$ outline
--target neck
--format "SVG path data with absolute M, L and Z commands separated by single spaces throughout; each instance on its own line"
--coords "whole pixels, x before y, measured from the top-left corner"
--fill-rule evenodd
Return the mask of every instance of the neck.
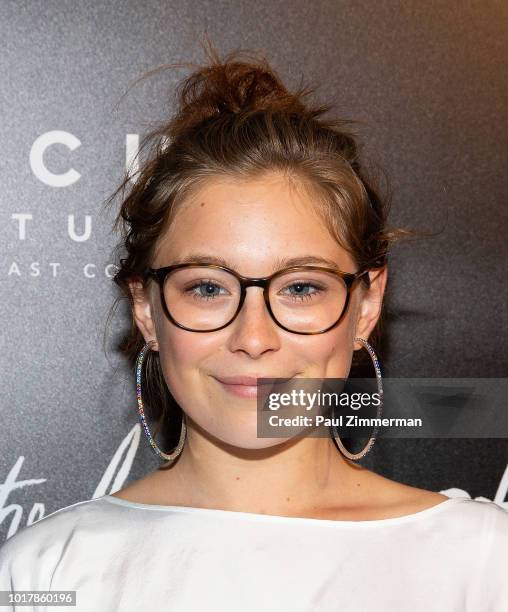
M 356 503 L 367 493 L 363 488 L 365 468 L 344 458 L 331 438 L 310 437 L 289 439 L 267 448 L 247 449 L 235 447 L 211 437 L 191 420 L 187 418 L 187 438 L 181 455 L 171 467 L 157 472 L 157 497 L 169 497 L 173 504 L 269 514 L 299 515 L 311 512 L 316 509 L 341 505 L 345 507 Z

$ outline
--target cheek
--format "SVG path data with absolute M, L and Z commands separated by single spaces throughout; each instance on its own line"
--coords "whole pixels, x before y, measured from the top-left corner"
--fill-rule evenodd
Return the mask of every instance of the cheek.
M 180 403 L 185 398 L 193 395 L 199 387 L 200 366 L 213 349 L 209 346 L 210 342 L 202 338 L 203 334 L 195 334 L 173 327 L 170 331 L 166 326 L 163 333 L 159 336 L 160 340 L 159 345 L 162 370 L 167 384 L 176 400 Z
M 203 334 L 194 333 L 179 329 L 168 321 L 161 308 L 156 307 L 153 312 L 155 329 L 158 342 L 162 369 L 167 384 L 172 390 L 178 386 L 178 382 L 183 378 L 187 378 L 192 374 L 192 370 L 206 352 L 207 348 L 207 339 L 202 338 Z
M 347 317 L 338 327 L 323 334 L 305 338 L 300 341 L 295 353 L 301 355 L 307 366 L 302 377 L 313 378 L 348 378 L 353 354 L 353 339 L 355 327 L 352 323 L 353 318 Z
M 209 375 L 214 371 L 213 365 L 221 354 L 225 343 L 215 334 L 194 333 L 179 329 L 168 321 L 160 321 L 158 332 L 161 365 L 164 378 L 167 386 L 175 400 L 185 412 L 189 416 L 207 430 L 211 429 L 211 423 L 217 416 L 217 401 L 212 392 L 214 387 Z

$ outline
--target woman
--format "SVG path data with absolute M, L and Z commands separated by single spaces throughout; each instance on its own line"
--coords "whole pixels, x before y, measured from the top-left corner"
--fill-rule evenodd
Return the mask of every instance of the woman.
M 134 328 L 123 348 L 136 368 L 139 411 L 145 431 L 156 453 L 169 461 L 160 469 L 114 493 L 65 507 L 17 534 L 0 551 L 0 584 L 3 589 L 77 590 L 77 610 L 329 610 L 508 610 L 508 586 L 503 578 L 508 559 L 508 514 L 495 504 L 456 498 L 394 482 L 356 463 L 370 447 L 354 456 L 335 437 L 257 437 L 257 378 L 299 379 L 348 378 L 355 352 L 367 349 L 377 366 L 376 352 L 368 340 L 378 329 L 387 278 L 387 244 L 402 232 L 385 230 L 386 207 L 365 178 L 357 158 L 355 141 L 339 121 L 326 121 L 322 116 L 327 107 L 314 108 L 304 103 L 305 90 L 290 94 L 266 62 L 231 55 L 222 62 L 212 50 L 210 64 L 197 69 L 181 84 L 178 114 L 144 141 L 159 143 L 123 202 L 118 221 L 124 230 L 125 257 L 120 259 L 116 281 L 131 301 Z M 149 406 L 176 438 L 168 454 L 156 444 L 145 421 L 143 408 Z

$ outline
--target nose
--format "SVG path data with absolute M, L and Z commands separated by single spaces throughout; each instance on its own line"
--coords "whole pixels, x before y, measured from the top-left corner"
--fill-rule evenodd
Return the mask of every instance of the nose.
M 229 346 L 231 351 L 243 351 L 253 358 L 257 358 L 267 351 L 276 350 L 280 347 L 280 337 L 277 324 L 272 319 L 264 301 L 263 289 L 259 287 L 248 287 L 246 291 L 246 297 L 241 309 L 231 326 L 231 335 L 229 339 Z

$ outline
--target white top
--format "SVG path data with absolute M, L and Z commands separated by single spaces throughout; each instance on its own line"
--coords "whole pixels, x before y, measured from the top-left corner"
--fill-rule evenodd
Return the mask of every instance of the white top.
M 16 533 L 0 549 L 0 590 L 76 590 L 76 607 L 33 608 L 85 612 L 133 611 L 209 612 L 378 612 L 442 612 L 506 612 L 508 608 L 508 512 L 492 502 L 477 501 L 466 498 L 450 498 L 426 510 L 396 518 L 364 521 L 344 521 L 278 516 L 222 510 L 132 503 L 108 495 L 64 507 Z M 4 607 L 0 610 L 32 610 L 26 607 Z

